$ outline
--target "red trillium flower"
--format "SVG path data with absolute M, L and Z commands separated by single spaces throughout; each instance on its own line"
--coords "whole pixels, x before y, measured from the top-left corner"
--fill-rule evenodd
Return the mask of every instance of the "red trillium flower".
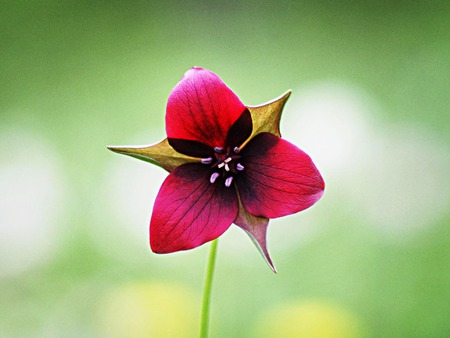
M 282 110 L 290 92 L 271 102 L 257 107 L 246 107 L 215 73 L 195 67 L 188 70 L 169 96 L 166 113 L 166 126 L 167 138 L 158 144 L 146 147 L 108 147 L 113 151 L 139 158 L 158 165 L 170 172 L 161 187 L 155 202 L 150 224 L 150 246 L 155 253 L 168 253 L 195 248 L 220 236 L 234 223 L 246 231 L 258 246 L 271 267 L 275 270 L 266 247 L 266 233 L 269 219 L 296 213 L 313 205 L 323 194 L 324 182 L 319 172 L 308 155 L 292 144 L 282 139 L 279 130 L 279 122 Z

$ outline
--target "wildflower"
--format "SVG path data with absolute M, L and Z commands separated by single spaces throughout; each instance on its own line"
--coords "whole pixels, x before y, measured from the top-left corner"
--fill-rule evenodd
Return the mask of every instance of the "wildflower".
M 167 253 L 195 248 L 220 236 L 234 223 L 246 231 L 258 246 L 271 267 L 275 270 L 267 250 L 266 233 L 269 219 L 296 213 L 313 205 L 323 194 L 324 182 L 319 172 L 307 154 L 282 138 L 278 129 L 282 110 L 290 92 L 267 104 L 255 107 L 246 107 L 240 100 L 222 81 L 217 75 L 205 69 L 195 67 L 188 70 L 169 96 L 166 113 L 166 139 L 155 145 L 144 147 L 108 147 L 113 151 L 142 159 L 158 165 L 170 172 L 161 187 L 155 202 L 150 224 L 150 246 L 155 253 Z

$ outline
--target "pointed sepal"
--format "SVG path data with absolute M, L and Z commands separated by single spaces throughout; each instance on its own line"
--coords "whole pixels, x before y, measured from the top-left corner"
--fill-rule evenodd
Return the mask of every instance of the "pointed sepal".
M 277 136 L 281 138 L 280 127 L 280 120 L 283 109 L 287 101 L 291 94 L 290 90 L 285 93 L 279 97 L 267 103 L 257 106 L 247 106 L 247 107 L 251 114 L 253 126 L 253 130 L 250 139 L 259 134 L 263 132 L 268 132 Z
M 108 149 L 112 151 L 146 161 L 159 166 L 170 172 L 180 165 L 192 162 L 199 162 L 198 158 L 187 156 L 176 151 L 169 143 L 167 139 L 164 140 L 156 144 L 148 146 L 108 146 Z
M 239 210 L 238 215 L 234 223 L 244 230 L 249 236 L 273 272 L 278 273 L 273 263 L 267 248 L 266 236 L 268 227 L 269 219 L 252 215 L 245 210 L 239 198 Z

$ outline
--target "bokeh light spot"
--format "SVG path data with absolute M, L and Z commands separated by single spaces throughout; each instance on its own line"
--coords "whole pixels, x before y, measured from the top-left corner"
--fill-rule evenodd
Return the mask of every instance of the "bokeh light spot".
M 198 325 L 197 319 L 198 307 L 197 300 L 189 290 L 182 286 L 159 282 L 136 282 L 120 286 L 109 291 L 99 306 L 99 330 L 101 337 L 116 338 L 175 338 L 192 337 Z
M 59 222 L 66 209 L 66 192 L 60 160 L 48 142 L 40 136 L 24 130 L 12 128 L 0 130 L 0 159 L 0 191 L 1 195 L 0 204 L 0 256 L 2 260 L 0 267 L 0 277 L 12 276 L 25 271 L 47 260 L 56 249 L 64 228 Z
M 311 155 L 325 179 L 326 185 L 324 198 L 318 203 L 318 207 L 326 206 L 329 211 L 335 208 L 352 211 L 353 217 L 363 219 L 365 224 L 371 225 L 382 233 L 395 238 L 405 238 L 405 233 L 417 233 L 417 230 L 432 225 L 447 212 L 450 201 L 450 181 L 449 177 L 450 155 L 448 143 L 435 137 L 421 125 L 412 126 L 405 123 L 390 125 L 383 121 L 374 119 L 380 108 L 362 90 L 347 85 L 332 82 L 313 85 L 301 91 L 302 95 L 292 101 L 292 105 L 285 114 L 284 125 L 282 129 L 283 135 Z
M 360 320 L 353 314 L 342 307 L 322 301 L 306 301 L 298 302 L 286 303 L 273 308 L 268 312 L 263 315 L 257 323 L 254 337 L 263 338 L 297 338 L 301 337 L 310 338 L 359 338 L 364 337 Z
M 100 248 L 109 254 L 122 256 L 126 252 L 136 256 L 136 250 L 141 249 L 142 254 L 148 254 L 149 242 L 149 226 L 152 209 L 159 189 L 168 173 L 163 169 L 151 164 L 130 157 L 120 156 L 111 152 L 104 172 L 102 189 L 104 208 L 109 213 L 104 217 L 118 221 L 113 227 L 110 222 L 99 222 L 100 226 L 94 229 L 91 233 Z M 129 144 L 137 144 L 143 140 L 157 142 L 162 136 L 151 133 L 143 136 L 132 138 Z M 117 249 L 111 251 L 111 244 Z

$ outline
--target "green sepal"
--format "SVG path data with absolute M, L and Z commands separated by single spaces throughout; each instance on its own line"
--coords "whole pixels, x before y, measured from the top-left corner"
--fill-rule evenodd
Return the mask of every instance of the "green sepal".
M 247 106 L 252 118 L 253 128 L 252 133 L 246 143 L 258 134 L 265 132 L 271 133 L 281 138 L 280 127 L 280 120 L 283 109 L 287 101 L 291 94 L 290 90 L 285 93 L 279 97 L 267 103 L 256 106 Z
M 267 244 L 266 237 L 269 219 L 262 217 L 258 217 L 251 214 L 244 207 L 238 194 L 239 211 L 236 219 L 234 223 L 245 231 L 249 236 L 273 272 L 278 273 L 273 263 L 267 248 Z
M 112 151 L 146 161 L 161 167 L 169 172 L 170 172 L 180 165 L 192 162 L 199 162 L 198 158 L 187 156 L 177 152 L 174 148 L 170 147 L 167 138 L 156 144 L 148 146 L 108 146 L 108 149 Z

